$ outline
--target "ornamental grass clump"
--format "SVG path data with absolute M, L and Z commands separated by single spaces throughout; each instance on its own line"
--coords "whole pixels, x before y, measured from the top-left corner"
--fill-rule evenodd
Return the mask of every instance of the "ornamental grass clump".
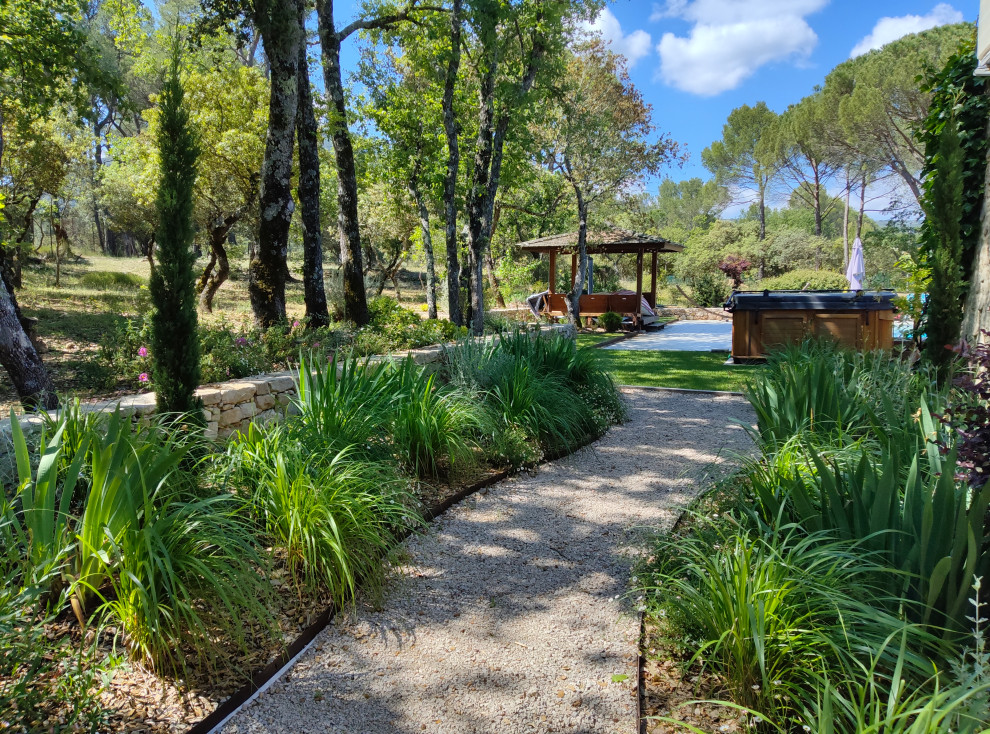
M 658 560 L 645 576 L 655 615 L 666 613 L 672 630 L 698 650 L 696 657 L 726 681 L 731 702 L 761 717 L 760 730 L 848 733 L 986 731 L 986 711 L 971 714 L 990 686 L 985 653 L 960 656 L 968 633 L 982 640 L 979 606 L 974 613 L 970 589 L 990 572 L 990 492 L 958 469 L 956 429 L 940 419 L 951 396 L 937 388 L 932 367 L 907 365 L 882 354 L 855 354 L 826 343 L 808 342 L 773 355 L 748 392 L 758 421 L 753 435 L 762 456 L 748 462 L 729 486 L 724 512 L 710 522 L 694 517 L 683 535 L 661 539 L 654 555 Z
M 189 654 L 209 663 L 215 656 L 217 635 L 243 643 L 241 618 L 248 617 L 266 622 L 266 589 L 253 534 L 243 521 L 238 500 L 226 495 L 204 498 L 197 495 L 197 479 L 189 474 L 191 448 L 198 439 L 194 432 L 168 431 L 155 427 L 134 432 L 130 420 L 115 414 L 98 419 L 75 409 L 65 411 L 44 429 L 36 470 L 17 419 L 12 420 L 12 433 L 21 481 L 15 498 L 4 507 L 3 545 L 12 557 L 20 556 L 19 582 L 44 586 L 43 604 L 55 612 L 70 604 L 81 627 L 116 628 L 131 658 L 158 670 L 174 672 L 185 668 Z
M 340 608 L 354 600 L 359 589 L 374 590 L 381 587 L 388 567 L 387 557 L 401 535 L 422 522 L 406 482 L 399 477 L 391 463 L 366 460 L 364 452 L 351 448 L 314 454 L 283 425 L 262 429 L 252 426 L 232 443 L 228 452 L 233 460 L 235 484 L 242 490 L 266 537 L 274 544 L 298 590 L 326 591 Z
M 819 678 L 855 671 L 861 650 L 881 650 L 891 630 L 901 630 L 922 651 L 934 644 L 932 637 L 873 606 L 870 601 L 883 593 L 875 580 L 880 569 L 870 555 L 826 533 L 808 534 L 794 525 L 764 536 L 756 536 L 731 523 L 713 528 L 712 534 L 662 539 L 654 549 L 659 564 L 645 573 L 647 591 L 684 637 L 698 643 L 693 661 L 700 661 L 725 680 L 735 702 L 779 724 L 793 723 L 815 709 Z M 916 674 L 930 675 L 929 657 L 913 652 L 903 662 Z
M 354 358 L 339 358 L 335 356 L 327 365 L 306 357 L 300 359 L 297 406 L 299 415 L 287 424 L 292 435 L 319 454 L 348 448 L 371 455 L 380 453 L 386 443 L 388 430 L 392 416 L 392 374 L 387 364 L 374 364 Z
M 817 445 L 844 446 L 864 438 L 880 444 L 899 439 L 913 432 L 913 415 L 921 399 L 926 398 L 938 408 L 944 401 L 944 393 L 937 390 L 933 372 L 923 367 L 913 370 L 909 365 L 892 360 L 882 352 L 858 353 L 845 350 L 830 341 L 809 341 L 774 352 L 747 391 L 747 396 L 757 415 L 757 439 L 764 453 L 770 453 L 797 436 L 811 436 Z
M 441 386 L 434 374 L 428 374 L 409 358 L 395 367 L 391 383 L 393 392 L 391 433 L 393 446 L 400 463 L 415 475 L 422 477 L 436 477 L 471 468 L 477 464 L 475 437 L 481 433 L 485 420 L 483 408 L 467 394 L 455 388 Z
M 526 436 L 541 453 L 567 451 L 603 433 L 610 425 L 623 419 L 625 410 L 621 397 L 610 375 L 598 365 L 596 356 L 588 350 L 578 350 L 573 340 L 554 335 L 548 338 L 526 332 L 513 332 L 487 344 L 469 340 L 447 350 L 440 371 L 441 376 L 451 384 L 479 397 L 490 417 L 490 430 L 486 445 L 490 455 L 520 458 L 525 453 L 518 438 Z

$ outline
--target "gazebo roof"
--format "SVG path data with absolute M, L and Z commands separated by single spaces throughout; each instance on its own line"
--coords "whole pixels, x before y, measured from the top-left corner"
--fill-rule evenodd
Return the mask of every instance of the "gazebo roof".
M 675 253 L 683 251 L 683 246 L 660 236 L 646 235 L 615 227 L 609 227 L 599 230 L 588 230 L 586 237 L 587 251 L 592 254 L 599 253 L 625 254 L 642 252 L 646 253 L 661 252 Z M 519 247 L 524 251 L 538 253 L 558 252 L 567 254 L 577 251 L 578 231 L 543 237 L 520 243 Z

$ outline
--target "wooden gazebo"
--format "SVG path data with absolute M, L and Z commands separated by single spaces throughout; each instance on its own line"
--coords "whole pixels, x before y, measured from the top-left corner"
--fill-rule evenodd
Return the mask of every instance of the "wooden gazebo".
M 646 300 L 652 310 L 656 308 L 658 262 L 658 253 L 679 253 L 684 247 L 662 237 L 646 235 L 615 227 L 588 231 L 586 237 L 586 248 L 589 255 L 605 253 L 610 254 L 637 254 L 637 278 L 635 294 L 627 293 L 597 293 L 581 294 L 579 301 L 579 313 L 574 316 L 599 316 L 610 311 L 631 317 L 636 326 L 643 325 L 642 300 Z M 578 273 L 578 232 L 571 232 L 529 240 L 518 245 L 523 252 L 547 254 L 549 258 L 549 292 L 544 301 L 543 313 L 552 316 L 567 315 L 566 295 L 555 292 L 558 256 L 571 254 L 571 282 L 572 288 Z M 648 253 L 651 259 L 651 278 L 649 291 L 644 293 L 643 286 L 644 259 Z

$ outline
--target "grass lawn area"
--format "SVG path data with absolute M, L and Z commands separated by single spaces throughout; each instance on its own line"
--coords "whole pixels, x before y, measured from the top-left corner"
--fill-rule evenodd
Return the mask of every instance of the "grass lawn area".
M 595 350 L 601 362 L 613 375 L 619 384 L 624 385 L 682 388 L 704 390 L 741 391 L 759 368 L 758 366 L 724 366 L 728 355 L 708 352 L 678 351 L 629 351 Z
M 611 333 L 603 332 L 579 332 L 576 337 L 576 341 L 578 348 L 591 347 L 604 341 L 622 336 L 622 332 Z

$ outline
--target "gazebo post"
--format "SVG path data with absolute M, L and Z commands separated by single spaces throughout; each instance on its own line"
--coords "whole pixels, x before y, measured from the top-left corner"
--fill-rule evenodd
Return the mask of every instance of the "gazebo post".
M 641 328 L 642 320 L 642 306 L 641 306 L 643 291 L 643 277 L 644 253 L 641 248 L 637 253 L 637 274 L 635 315 L 637 315 L 636 322 L 637 327 Z
M 557 257 L 557 251 L 552 249 L 549 252 L 549 293 L 553 294 L 556 293 Z
M 654 250 L 651 255 L 651 283 L 650 296 L 651 294 L 650 304 L 652 308 L 656 309 L 657 303 L 657 282 L 658 260 L 658 254 L 656 250 Z

